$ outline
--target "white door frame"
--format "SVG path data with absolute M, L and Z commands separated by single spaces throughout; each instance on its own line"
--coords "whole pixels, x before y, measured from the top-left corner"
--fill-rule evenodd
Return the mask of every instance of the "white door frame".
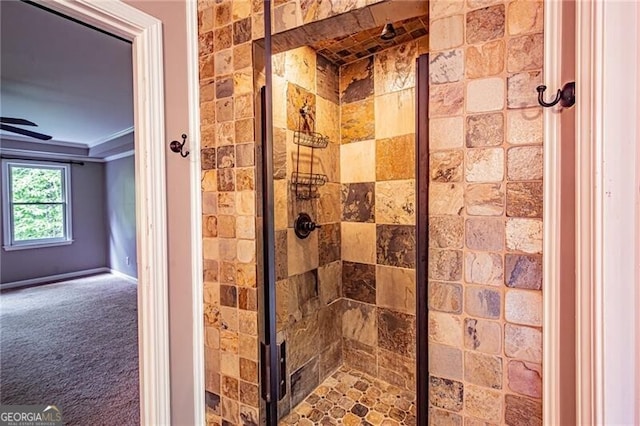
M 141 425 L 170 425 L 169 339 L 168 334 L 168 273 L 167 242 L 164 97 L 162 21 L 119 1 L 59 0 L 46 0 L 43 4 L 56 11 L 131 41 L 133 45 L 135 149 L 136 209 L 138 264 L 138 336 L 140 367 L 140 403 Z

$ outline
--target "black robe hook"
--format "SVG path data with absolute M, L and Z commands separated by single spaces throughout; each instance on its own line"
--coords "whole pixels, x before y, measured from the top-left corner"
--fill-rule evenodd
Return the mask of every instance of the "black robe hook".
M 572 107 L 575 103 L 575 82 L 567 82 L 562 88 L 557 91 L 556 98 L 552 101 L 548 103 L 543 100 L 543 94 L 547 87 L 548 86 L 542 85 L 538 86 L 536 89 L 538 93 L 538 101 L 541 106 L 546 107 L 552 107 L 559 103 L 562 107 L 567 108 Z
M 170 149 L 175 153 L 180 153 L 180 155 L 184 158 L 185 158 L 189 155 L 189 151 L 183 151 L 183 148 L 186 142 L 187 135 L 186 134 L 182 134 L 182 139 L 183 139 L 182 143 L 181 143 L 176 140 L 172 141 L 170 144 Z

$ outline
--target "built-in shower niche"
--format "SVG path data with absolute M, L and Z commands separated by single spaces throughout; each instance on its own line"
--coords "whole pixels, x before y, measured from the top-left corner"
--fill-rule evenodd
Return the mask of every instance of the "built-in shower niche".
M 324 401 L 331 390 L 345 394 L 346 390 L 337 391 L 331 386 L 360 386 L 371 390 L 350 392 L 355 407 L 371 395 L 381 391 L 408 402 L 401 421 L 415 421 L 415 407 L 411 403 L 415 385 L 415 59 L 427 50 L 426 17 L 395 24 L 400 38 L 387 45 L 378 39 L 380 29 L 293 49 L 273 55 L 273 119 L 276 256 L 276 318 L 279 342 L 286 341 L 286 394 L 279 404 L 279 416 L 293 425 L 299 413 L 291 412 L 302 401 Z M 312 185 L 311 198 L 296 190 L 296 171 L 322 175 L 323 184 Z M 303 239 L 296 237 L 293 224 L 300 213 L 306 213 L 321 226 Z M 326 137 L 326 144 L 300 143 L 301 134 Z M 301 107 L 313 115 L 313 125 L 309 127 L 300 113 Z

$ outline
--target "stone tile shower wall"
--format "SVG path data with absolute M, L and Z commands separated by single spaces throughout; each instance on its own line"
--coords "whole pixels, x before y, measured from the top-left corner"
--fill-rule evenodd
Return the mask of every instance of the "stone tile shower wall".
M 346 364 L 400 387 L 415 391 L 415 367 L 416 313 L 415 284 L 416 246 L 415 223 L 415 62 L 418 54 L 426 52 L 428 39 L 424 37 L 379 52 L 340 68 L 341 146 L 341 191 L 342 293 L 345 299 L 342 331 L 344 339 L 344 359 Z
M 540 84 L 543 61 L 543 3 L 531 0 L 502 1 L 488 0 L 431 0 L 430 5 L 430 185 L 429 327 L 430 391 L 431 417 L 433 424 L 541 424 L 542 368 L 542 147 L 542 113 L 537 104 L 535 87 Z
M 302 47 L 273 56 L 274 154 L 274 182 L 275 204 L 277 329 L 279 341 L 285 341 L 287 350 L 287 394 L 280 404 L 280 414 L 284 415 L 301 401 L 342 364 L 342 301 L 340 297 L 341 268 L 340 255 L 340 207 L 338 73 L 338 68 L 308 47 Z M 298 145 L 294 144 L 294 131 L 299 129 L 302 118 L 298 110 L 307 103 L 311 108 L 315 131 L 330 138 L 327 148 L 315 149 L 299 146 L 299 172 L 309 172 L 313 164 L 313 172 L 327 175 L 328 182 L 318 189 L 322 198 L 307 200 L 298 199 L 290 184 L 292 174 L 297 169 Z M 294 220 L 302 211 L 322 226 L 304 239 L 299 239 L 294 232 Z

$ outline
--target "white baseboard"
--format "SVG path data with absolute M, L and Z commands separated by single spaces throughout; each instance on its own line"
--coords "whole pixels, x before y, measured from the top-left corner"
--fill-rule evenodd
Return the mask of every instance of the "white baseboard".
M 110 269 L 106 267 L 99 267 L 101 268 L 96 268 L 73 272 L 53 275 L 42 277 L 0 284 L 0 289 L 2 290 L 27 286 L 38 284 L 47 283 L 55 281 L 65 280 L 74 278 L 102 273 L 106 273 L 110 272 Z
M 109 269 L 109 272 L 117 277 L 125 280 L 135 284 L 137 285 L 138 283 L 138 279 L 127 274 L 121 272 L 114 269 Z

